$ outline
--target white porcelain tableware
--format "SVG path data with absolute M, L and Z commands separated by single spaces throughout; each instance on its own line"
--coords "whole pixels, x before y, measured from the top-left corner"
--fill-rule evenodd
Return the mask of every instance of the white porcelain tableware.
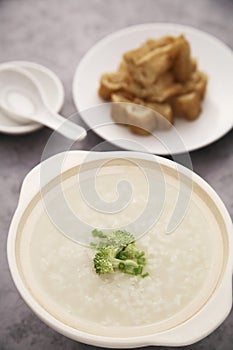
M 217 140 L 229 131 L 233 125 L 233 107 L 232 102 L 233 80 L 233 54 L 231 49 L 218 39 L 209 34 L 194 28 L 184 25 L 168 23 L 152 23 L 129 27 L 109 35 L 94 45 L 86 54 L 78 64 L 73 81 L 73 98 L 76 106 L 85 122 L 102 138 L 122 148 L 138 151 L 137 143 L 141 143 L 150 152 L 163 155 L 181 153 L 185 150 L 190 151 L 206 146 Z M 149 38 L 158 38 L 167 35 L 177 36 L 183 33 L 191 44 L 192 56 L 197 58 L 199 69 L 204 71 L 208 76 L 209 80 L 201 114 L 197 120 L 191 122 L 180 119 L 175 120 L 175 128 L 183 142 L 184 148 L 172 142 L 174 135 L 174 129 L 166 131 L 155 131 L 155 137 L 151 136 L 144 137 L 130 133 L 128 129 L 120 125 L 113 124 L 110 114 L 110 107 L 106 106 L 102 113 L 89 118 L 87 113 L 81 113 L 93 106 L 103 103 L 97 92 L 101 75 L 106 72 L 116 71 L 124 52 L 136 48 Z M 122 145 L 121 139 L 129 140 Z M 166 145 L 172 144 L 172 148 L 167 149 Z
M 86 131 L 81 127 L 74 123 L 53 112 L 48 108 L 38 81 L 28 72 L 25 69 L 12 66 L 10 67 L 0 68 L 0 110 L 8 117 L 14 120 L 20 124 L 26 124 L 31 121 L 43 124 L 55 130 L 64 136 L 73 140 L 83 139 L 86 135 Z
M 232 278 L 233 258 L 232 235 L 232 224 L 231 219 L 222 201 L 213 189 L 201 177 L 169 160 L 146 154 L 133 152 L 98 152 L 72 151 L 65 154 L 59 154 L 47 160 L 36 167 L 27 175 L 22 186 L 19 202 L 10 227 L 8 239 L 8 260 L 12 276 L 18 290 L 25 301 L 41 320 L 60 333 L 74 340 L 97 346 L 116 348 L 131 348 L 150 345 L 169 346 L 179 346 L 191 344 L 205 337 L 218 327 L 230 312 L 232 303 Z M 159 330 L 158 325 L 154 324 L 136 327 L 101 327 L 97 324 L 90 322 L 89 326 L 80 320 L 76 327 L 62 321 L 62 315 L 55 316 L 45 308 L 41 304 L 33 294 L 36 286 L 28 284 L 23 266 L 23 259 L 29 259 L 23 255 L 23 245 L 28 246 L 30 251 L 30 243 L 27 238 L 26 226 L 30 225 L 29 231 L 33 233 L 33 227 L 38 221 L 37 209 L 44 196 L 50 193 L 60 185 L 65 189 L 66 181 L 78 181 L 78 175 L 83 173 L 85 179 L 90 169 L 96 169 L 97 164 L 102 162 L 106 167 L 106 171 L 112 172 L 117 168 L 120 172 L 125 171 L 125 162 L 129 162 L 132 166 L 139 161 L 144 165 L 144 169 L 149 168 L 156 172 L 159 168 L 167 180 L 177 181 L 182 186 L 192 183 L 192 192 L 203 209 L 206 216 L 210 215 L 213 220 L 213 242 L 218 243 L 216 247 L 216 259 L 213 255 L 213 264 L 210 270 L 211 284 L 206 285 L 207 289 L 201 289 L 196 301 L 199 305 L 190 304 L 189 313 L 183 311 L 174 318 L 167 319 L 163 325 L 163 331 Z M 47 174 L 46 180 L 42 177 L 43 170 L 47 165 L 52 171 Z M 62 164 L 61 172 L 56 173 L 54 164 Z M 72 315 L 72 310 L 67 309 L 68 314 Z M 61 204 L 56 202 L 58 211 Z M 43 264 L 42 268 L 46 268 L 46 260 Z M 73 254 L 68 254 L 67 259 L 71 258 Z
M 11 62 L 0 63 L 0 68 L 3 68 L 11 66 L 21 67 L 25 69 L 35 77 L 39 82 L 45 99 L 47 104 L 51 110 L 55 112 L 59 112 L 63 104 L 64 100 L 64 89 L 61 81 L 54 72 L 47 68 L 39 64 L 33 62 L 25 61 L 11 61 Z M 18 124 L 17 122 L 7 117 L 0 111 L 0 132 L 14 135 L 17 134 L 23 134 L 32 132 L 37 130 L 43 127 L 43 125 L 38 123 L 33 122 L 23 125 Z

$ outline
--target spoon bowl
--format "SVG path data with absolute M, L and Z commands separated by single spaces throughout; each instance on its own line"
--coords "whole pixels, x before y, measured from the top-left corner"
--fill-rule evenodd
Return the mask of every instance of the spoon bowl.
M 47 106 L 45 101 L 38 81 L 28 72 L 22 68 L 15 67 L 6 67 L 0 70 L 0 109 L 10 118 L 15 120 L 20 124 L 26 124 L 32 121 L 40 123 L 51 128 L 66 137 L 75 141 L 83 139 L 86 135 L 85 129 L 70 121 L 64 118 L 60 115 L 51 111 Z

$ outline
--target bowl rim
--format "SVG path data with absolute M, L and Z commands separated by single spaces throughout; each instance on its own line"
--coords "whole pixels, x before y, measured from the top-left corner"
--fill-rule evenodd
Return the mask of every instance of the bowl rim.
M 60 153 L 44 161 L 31 170 L 26 177 L 22 185 L 19 202 L 11 223 L 8 236 L 7 247 L 7 252 L 8 262 L 13 280 L 19 292 L 24 300 L 39 318 L 43 320 L 46 324 L 60 333 L 74 340 L 83 342 L 87 344 L 114 348 L 118 347 L 125 348 L 153 345 L 178 346 L 191 344 L 201 339 L 216 329 L 226 317 L 230 311 L 232 303 L 232 282 L 231 282 L 233 266 L 232 229 L 232 222 L 229 214 L 221 199 L 205 180 L 190 170 L 180 165 L 178 170 L 187 176 L 192 176 L 192 180 L 198 184 L 210 197 L 214 201 L 217 206 L 226 226 L 229 246 L 227 261 L 221 282 L 214 291 L 212 295 L 203 307 L 194 315 L 189 319 L 183 323 L 165 331 L 155 334 L 131 337 L 109 337 L 93 334 L 70 327 L 61 322 L 44 309 L 31 295 L 21 277 L 18 267 L 15 250 L 18 227 L 23 213 L 28 204 L 40 188 L 40 170 L 43 163 L 51 161 L 54 157 L 64 157 L 64 153 Z M 90 152 L 84 151 L 71 151 L 66 153 L 66 163 L 62 172 L 64 172 L 80 164 Z M 147 159 L 148 155 L 143 153 L 137 152 L 114 151 L 112 152 L 94 152 L 97 160 L 100 157 L 112 158 L 110 157 L 125 157 Z M 174 168 L 178 164 L 172 161 L 158 156 L 154 156 L 159 163 Z M 211 315 L 211 319 L 204 319 L 215 306 L 215 316 Z M 50 182 L 55 177 L 51 174 L 51 179 L 46 179 Z

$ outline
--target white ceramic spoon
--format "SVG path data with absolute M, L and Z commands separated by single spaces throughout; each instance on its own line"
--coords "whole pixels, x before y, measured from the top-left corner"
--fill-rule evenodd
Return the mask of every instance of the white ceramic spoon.
M 16 121 L 20 124 L 25 124 L 32 121 L 40 123 L 56 131 L 66 137 L 73 140 L 81 140 L 87 135 L 85 129 L 70 121 L 64 118 L 60 115 L 51 111 L 46 104 L 39 84 L 35 78 L 28 72 L 22 68 L 19 68 L 15 66 L 0 68 L 0 109 L 10 118 Z

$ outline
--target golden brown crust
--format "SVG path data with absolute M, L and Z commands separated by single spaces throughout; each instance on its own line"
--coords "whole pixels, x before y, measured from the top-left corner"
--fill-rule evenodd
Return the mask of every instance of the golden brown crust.
M 138 65 L 138 63 L 141 59 L 143 57 L 152 51 L 159 48 L 172 43 L 176 40 L 176 38 L 169 36 L 164 36 L 164 37 L 157 39 L 149 39 L 137 49 L 131 50 L 127 52 L 123 55 L 123 57 L 126 62 L 130 62 L 135 65 Z
M 200 96 L 198 92 L 194 91 L 174 98 L 173 101 L 173 109 L 176 116 L 180 118 L 184 118 L 188 120 L 193 120 L 197 119 L 201 111 L 200 98 Z
M 127 122 L 129 126 L 134 126 L 151 133 L 156 127 L 157 122 L 156 113 L 151 108 L 147 108 L 144 106 L 136 104 L 129 104 L 124 108 L 126 108 L 127 114 Z
M 138 49 L 130 51 L 124 54 L 124 59 L 128 67 L 128 71 L 129 71 L 133 79 L 144 87 L 147 87 L 155 83 L 160 76 L 166 72 L 171 68 L 173 59 L 178 54 L 181 41 L 179 37 L 173 39 L 171 43 L 171 38 L 168 39 L 160 40 L 160 44 L 155 44 L 153 48 L 147 42 Z M 149 41 L 150 44 L 153 41 Z
M 147 136 L 151 134 L 150 132 L 146 130 L 141 128 L 134 125 L 129 125 L 129 128 L 132 133 L 143 136 Z
M 171 72 L 169 71 L 168 71 L 157 80 L 156 84 L 147 89 L 146 95 L 145 97 L 147 101 L 152 102 L 164 102 L 166 101 L 170 98 L 178 94 L 182 91 L 182 85 L 179 83 L 175 82 L 174 78 Z
M 180 43 L 181 43 L 179 52 L 174 60 L 173 67 L 173 72 L 175 80 L 182 83 L 186 82 L 189 78 L 191 74 L 193 67 L 193 63 L 191 59 L 191 53 L 190 46 L 186 39 L 182 35 L 180 38 Z
M 201 99 L 203 99 L 205 97 L 206 91 L 207 86 L 208 78 L 206 74 L 202 72 L 199 72 L 199 74 L 200 78 L 195 87 L 195 91 L 197 91 L 200 95 Z
M 157 119 L 157 128 L 162 129 L 167 129 L 171 127 L 171 126 L 174 122 L 173 112 L 171 106 L 167 103 L 160 104 L 158 103 L 146 103 L 145 106 L 152 109 L 160 114 L 156 117 Z
M 129 103 L 133 103 L 123 95 L 119 93 L 116 93 L 111 95 L 111 102 L 113 102 L 111 106 L 111 114 L 112 118 L 116 123 L 126 125 L 128 124 L 127 117 L 127 111 L 126 107 L 128 104 Z
M 128 126 L 132 132 L 142 135 L 147 135 L 155 129 L 165 129 L 170 127 L 174 122 L 174 116 L 181 117 L 189 120 L 193 120 L 197 118 L 201 111 L 201 101 L 205 95 L 208 78 L 203 72 L 198 71 L 196 59 L 192 58 L 189 44 L 185 37 L 182 35 L 177 37 L 167 36 L 157 39 L 149 39 L 137 49 L 126 52 L 123 57 L 116 72 L 103 74 L 100 81 L 99 94 L 104 100 L 114 102 L 112 108 L 112 116 L 114 121 Z M 143 106 L 141 110 L 131 106 L 137 104 Z M 159 114 L 163 116 L 159 118 Z
M 118 91 L 123 88 L 124 88 L 125 84 L 125 74 L 117 72 L 115 73 L 109 73 L 103 74 L 101 78 L 100 85 L 98 92 L 100 96 L 101 97 L 106 100 L 110 100 L 111 96 L 112 93 Z
M 205 73 L 198 71 L 196 71 L 192 73 L 190 79 L 183 85 L 182 90 L 182 94 L 183 94 L 194 91 L 198 92 L 200 95 L 201 99 L 203 99 L 205 95 L 208 79 L 207 75 Z

